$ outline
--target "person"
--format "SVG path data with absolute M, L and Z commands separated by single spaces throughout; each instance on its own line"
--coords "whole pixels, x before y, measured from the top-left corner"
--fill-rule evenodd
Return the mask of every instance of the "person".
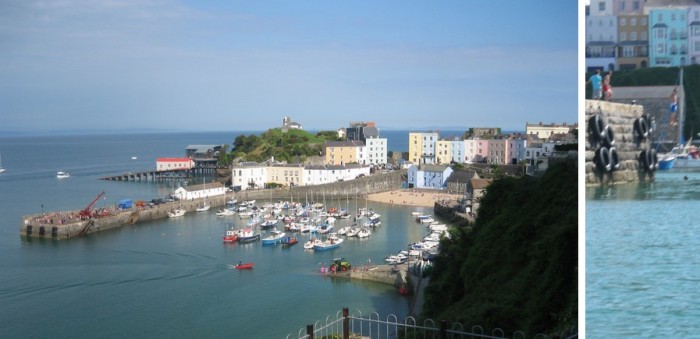
M 600 75 L 600 71 L 601 70 L 597 69 L 594 74 L 590 77 L 586 84 L 591 84 L 592 88 L 592 99 L 595 100 L 599 100 L 601 99 L 602 89 L 601 85 L 602 81 L 602 77 Z
M 671 114 L 670 123 L 673 127 L 677 125 L 677 107 L 678 109 L 677 100 L 678 102 L 677 88 L 674 88 L 669 98 L 670 100 L 669 111 Z
M 612 96 L 611 79 L 612 71 L 608 71 L 603 79 L 602 84 L 602 89 L 605 102 L 610 100 Z

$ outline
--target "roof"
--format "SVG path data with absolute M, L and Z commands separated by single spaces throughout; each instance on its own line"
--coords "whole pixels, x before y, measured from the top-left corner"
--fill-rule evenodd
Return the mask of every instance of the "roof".
M 470 182 L 473 189 L 484 189 L 488 187 L 492 181 L 491 179 L 472 179 Z
M 447 183 L 454 183 L 452 182 L 461 183 L 466 183 L 473 179 L 476 174 L 476 171 L 470 170 L 458 170 L 453 172 L 447 180 Z M 478 174 L 477 177 L 478 179 Z
M 189 162 L 193 160 L 189 158 L 169 158 L 163 157 L 165 158 L 158 158 L 157 157 L 156 162 Z
M 444 165 L 443 165 L 423 164 L 419 166 L 419 169 L 426 172 L 443 172 L 450 166 Z
M 325 146 L 326 147 L 360 147 L 365 146 L 364 142 L 357 140 L 353 140 L 349 141 L 326 141 Z

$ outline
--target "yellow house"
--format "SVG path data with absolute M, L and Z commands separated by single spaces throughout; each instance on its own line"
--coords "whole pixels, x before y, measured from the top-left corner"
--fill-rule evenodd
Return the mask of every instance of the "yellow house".
M 452 140 L 440 140 L 436 142 L 436 160 L 437 164 L 449 164 L 452 160 Z
M 421 159 L 423 147 L 422 140 L 422 133 L 418 133 L 410 132 L 409 135 L 409 157 L 408 161 L 415 164 L 421 164 Z
M 303 185 L 303 173 L 304 169 L 303 165 L 297 164 L 290 164 L 286 165 L 273 165 L 268 168 L 267 175 L 268 175 L 267 182 L 281 184 L 287 186 L 298 186 Z
M 360 163 L 362 159 L 360 159 L 360 154 L 364 152 L 360 149 L 366 147 L 362 141 L 327 141 L 325 145 L 325 163 L 328 165 L 342 165 L 350 163 Z

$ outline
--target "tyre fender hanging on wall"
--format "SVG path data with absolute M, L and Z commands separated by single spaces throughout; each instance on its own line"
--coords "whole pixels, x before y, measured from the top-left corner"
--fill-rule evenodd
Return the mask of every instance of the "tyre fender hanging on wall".
M 611 171 L 617 170 L 620 169 L 620 164 L 619 155 L 616 148 L 612 146 L 609 150 L 610 161 L 611 167 Z
M 610 153 L 609 149 L 606 147 L 602 147 L 597 150 L 595 154 L 594 161 L 596 165 L 599 170 L 607 172 L 611 171 L 612 167 Z
M 606 127 L 607 127 L 600 114 L 596 114 L 589 119 L 589 129 L 590 133 L 596 142 L 598 142 L 605 138 L 606 132 Z

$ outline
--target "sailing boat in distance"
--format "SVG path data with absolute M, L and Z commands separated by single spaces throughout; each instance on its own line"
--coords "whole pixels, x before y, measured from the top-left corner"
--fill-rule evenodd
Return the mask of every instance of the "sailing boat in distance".
M 2 162 L 1 155 L 0 153 L 0 173 L 2 173 L 6 171 L 2 166 Z

